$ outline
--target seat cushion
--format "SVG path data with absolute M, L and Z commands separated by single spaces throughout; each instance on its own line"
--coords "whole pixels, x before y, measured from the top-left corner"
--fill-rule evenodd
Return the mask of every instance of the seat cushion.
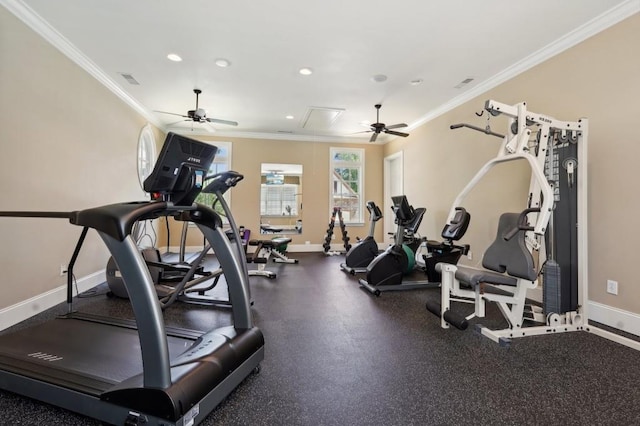
M 291 243 L 292 239 L 288 237 L 278 237 L 273 239 L 265 240 L 250 240 L 249 245 L 253 246 L 257 246 L 259 245 L 265 248 L 273 248 L 281 245 Z
M 481 283 L 515 286 L 517 285 L 517 279 L 506 275 L 487 270 L 464 266 L 458 266 L 454 277 L 460 281 L 460 282 L 474 287 Z

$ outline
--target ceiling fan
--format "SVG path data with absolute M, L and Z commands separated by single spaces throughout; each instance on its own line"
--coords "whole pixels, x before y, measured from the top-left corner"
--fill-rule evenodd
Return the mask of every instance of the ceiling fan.
M 177 122 L 171 123 L 170 125 L 176 124 L 183 121 L 188 121 L 207 124 L 210 123 L 215 123 L 236 126 L 239 124 L 234 121 L 225 120 L 214 118 L 209 118 L 206 116 L 207 112 L 204 108 L 199 108 L 199 96 L 203 91 L 199 89 L 193 89 L 196 96 L 196 104 L 194 110 L 189 110 L 186 115 L 176 113 L 161 111 L 154 111 L 160 113 L 174 115 L 179 116 L 185 118 L 185 120 L 181 120 Z
M 392 130 L 398 128 L 407 127 L 407 124 L 401 123 L 396 124 L 387 126 L 379 121 L 379 112 L 382 105 L 380 104 L 375 105 L 376 111 L 376 123 L 370 124 L 371 130 L 358 133 L 366 133 L 373 132 L 369 141 L 370 142 L 375 142 L 379 134 L 383 132 L 389 134 L 398 136 L 405 137 L 409 136 L 409 134 Z

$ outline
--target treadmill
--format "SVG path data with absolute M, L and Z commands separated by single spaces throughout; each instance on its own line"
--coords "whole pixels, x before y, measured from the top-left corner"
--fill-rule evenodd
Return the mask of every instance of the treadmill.
M 253 325 L 249 297 L 248 275 L 224 231 L 220 217 L 209 207 L 192 202 L 202 188 L 204 178 L 218 148 L 170 132 L 167 136 L 154 170 L 144 183 L 144 189 L 153 195 L 151 201 L 113 204 L 74 212 L 0 212 L 0 216 L 64 218 L 83 228 L 69 265 L 67 293 L 69 312 L 50 321 L 0 336 L 0 388 L 115 425 L 134 425 L 191 426 L 199 423 L 264 360 L 264 339 L 260 330 Z M 204 332 L 165 327 L 162 312 L 148 268 L 131 235 L 132 228 L 137 221 L 157 218 L 170 215 L 178 220 L 194 222 L 214 249 L 226 278 L 232 310 L 233 325 Z M 71 305 L 71 279 L 73 266 L 89 229 L 95 229 L 103 240 L 117 264 L 128 292 L 136 321 L 73 312 Z

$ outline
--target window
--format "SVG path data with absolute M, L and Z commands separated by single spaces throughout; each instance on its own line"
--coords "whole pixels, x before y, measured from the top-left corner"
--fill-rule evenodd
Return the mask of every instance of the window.
M 331 192 L 330 207 L 330 214 L 334 207 L 340 207 L 342 212 L 343 222 L 351 224 L 363 224 L 363 204 L 364 172 L 364 149 L 350 148 L 330 148 L 330 154 L 331 158 L 330 165 Z
M 286 184 L 275 185 L 261 184 L 261 195 L 260 216 L 298 216 L 297 201 L 297 196 L 299 185 L 284 183 Z
M 207 174 L 208 176 L 223 172 L 230 170 L 231 164 L 231 150 L 232 144 L 229 142 L 214 141 L 210 143 L 218 148 L 218 150 Z M 212 206 L 216 196 L 213 194 L 200 193 L 195 201 L 204 205 Z M 215 210 L 220 214 L 225 224 L 228 222 L 219 203 L 216 203 Z M 229 206 L 231 205 L 230 194 L 232 190 L 225 192 L 224 197 Z

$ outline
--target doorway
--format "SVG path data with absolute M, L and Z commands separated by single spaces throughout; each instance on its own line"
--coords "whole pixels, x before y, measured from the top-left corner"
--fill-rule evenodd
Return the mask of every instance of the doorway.
M 384 178 L 384 198 L 382 203 L 384 220 L 384 239 L 382 243 L 385 248 L 390 242 L 387 238 L 387 234 L 395 232 L 395 226 L 394 222 L 395 218 L 390 210 L 392 205 L 391 196 L 403 195 L 404 191 L 403 182 L 403 151 L 400 151 L 384 158 L 384 166 L 383 170 Z

